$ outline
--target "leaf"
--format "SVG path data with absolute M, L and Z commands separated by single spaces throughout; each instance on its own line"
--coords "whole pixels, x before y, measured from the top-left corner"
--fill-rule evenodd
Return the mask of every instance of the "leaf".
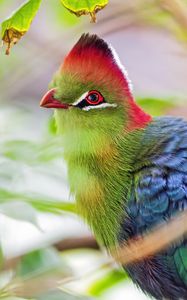
M 12 270 L 8 269 L 10 270 L 5 270 L 6 268 L 6 263 L 7 259 L 8 258 L 4 257 L 2 267 L 1 265 L 0 280 L 0 300 L 2 294 L 7 296 L 10 294 L 7 294 L 7 287 L 11 282 L 12 279 L 14 275 L 12 271 Z
M 16 269 L 14 271 L 14 276 L 10 282 L 4 287 L 4 294 L 9 295 L 13 295 L 19 297 L 28 298 L 34 300 L 37 296 L 48 293 L 58 289 L 59 283 L 62 279 L 67 277 L 72 276 L 72 272 L 68 265 L 57 250 L 52 247 L 42 249 L 33 251 L 19 258 L 16 265 Z M 0 291 L 0 300 L 1 298 L 1 289 Z
M 96 13 L 100 10 L 104 8 L 108 3 L 108 0 L 83 0 L 79 1 L 75 0 L 61 0 L 62 4 L 72 13 L 79 17 L 82 15 L 87 15 L 88 13 L 91 17 L 91 21 L 95 23 L 96 21 Z
M 10 202 L 1 204 L 0 207 L 0 213 L 1 213 L 9 217 L 20 221 L 24 221 L 29 222 L 37 226 L 38 226 L 36 212 L 32 206 L 30 204 L 19 201 L 14 201 L 16 202 Z
M 95 296 L 100 296 L 107 290 L 120 282 L 128 279 L 128 277 L 124 270 L 121 271 L 117 270 L 112 270 L 109 272 L 104 276 L 93 283 L 91 285 L 88 290 L 90 295 Z
M 3 155 L 4 156 L 10 159 L 18 161 L 23 161 L 36 160 L 39 148 L 36 144 L 30 141 L 24 140 L 12 140 L 5 142 L 1 147 L 1 151 Z
M 76 213 L 76 207 L 74 203 L 62 201 L 56 201 L 55 199 L 47 198 L 43 198 L 39 195 L 35 194 L 30 194 L 30 195 L 13 192 L 7 190 L 2 188 L 0 188 L 0 203 L 4 203 L 8 201 L 11 201 L 10 205 L 12 205 L 12 201 L 23 201 L 32 205 L 36 209 L 41 211 L 61 214 L 62 212 L 63 211 L 72 213 Z
M 173 103 L 171 99 L 161 99 L 153 98 L 149 97 L 151 98 L 141 98 L 137 99 L 138 104 L 147 112 L 153 116 L 159 116 L 164 114 L 170 109 L 176 106 L 174 102 Z
M 79 214 L 78 213 L 76 210 L 76 206 L 74 203 L 62 201 L 58 201 L 46 199 L 46 200 L 44 199 L 27 197 L 26 200 L 32 204 L 32 206 L 41 211 L 46 212 L 54 213 L 59 214 L 60 212 L 60 215 L 63 211 L 66 212 Z
M 65 275 L 69 275 L 70 272 L 67 267 L 64 263 L 58 251 L 55 249 L 51 247 L 51 248 L 42 249 L 34 251 L 28 254 L 24 255 L 19 264 L 17 270 L 17 275 L 23 277 L 29 277 L 29 278 L 41 275 L 41 274 L 59 269 L 61 273 L 61 276 Z
M 40 6 L 42 0 L 29 0 L 22 5 L 7 19 L 1 24 L 2 28 L 1 35 L 3 42 L 7 45 L 6 54 L 7 55 L 9 55 L 11 47 L 18 42 L 25 33 L 29 30 L 31 23 L 37 12 Z

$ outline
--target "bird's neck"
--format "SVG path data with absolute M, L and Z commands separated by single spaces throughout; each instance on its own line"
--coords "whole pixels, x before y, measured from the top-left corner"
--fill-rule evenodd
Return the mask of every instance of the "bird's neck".
M 103 145 L 93 156 L 89 148 L 89 152 L 85 152 L 78 151 L 70 153 L 65 151 L 65 156 L 68 166 L 69 181 L 71 191 L 75 196 L 78 205 L 78 209 L 83 217 L 89 224 L 93 230 L 99 242 L 109 247 L 116 244 L 121 219 L 124 213 L 124 207 L 131 181 L 130 173 L 131 173 L 133 166 L 133 162 L 138 152 L 143 130 L 133 130 L 128 134 L 122 134 L 116 139 L 106 137 L 101 135 L 98 144 Z M 88 136 L 88 143 L 90 142 Z
M 146 125 L 152 121 L 152 117 L 148 114 L 142 110 L 140 106 L 138 106 L 133 97 L 134 96 L 130 96 L 127 100 L 126 108 L 126 112 L 128 116 L 127 121 L 126 127 L 128 131 L 133 131 L 136 129 L 143 129 Z

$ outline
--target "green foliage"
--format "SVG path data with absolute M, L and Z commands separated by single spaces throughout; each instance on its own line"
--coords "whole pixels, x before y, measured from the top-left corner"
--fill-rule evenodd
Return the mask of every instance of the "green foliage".
M 39 250 L 34 251 L 23 256 L 23 257 L 18 265 L 16 270 L 17 276 L 25 278 L 29 278 L 41 275 L 42 274 L 47 272 L 51 272 L 58 269 L 61 274 L 61 277 L 66 276 L 71 274 L 70 270 L 62 259 L 58 251 L 55 249 L 51 247 L 52 248 L 47 248 Z
M 128 276 L 125 273 L 123 269 L 122 271 L 116 270 L 112 270 L 108 272 L 107 273 L 107 274 L 92 284 L 89 289 L 89 294 L 95 296 L 100 296 L 106 291 L 122 281 L 127 280 Z
M 1 149 L 1 153 L 7 158 L 13 160 L 28 163 L 35 163 L 44 161 L 43 162 L 43 163 L 51 161 L 55 159 L 60 156 L 61 158 L 62 156 L 62 148 L 58 139 L 52 139 L 53 143 L 49 140 L 43 140 L 40 144 L 39 142 L 37 143 L 32 141 L 24 140 L 12 140 L 4 142 Z M 51 133 L 55 134 L 55 125 L 50 121 L 49 129 Z M 54 147 L 54 144 L 56 144 L 56 147 Z
M 55 196 L 50 196 L 45 193 L 45 189 L 41 187 L 39 191 L 32 191 L 32 190 L 25 192 L 24 186 L 28 180 L 25 174 L 26 170 L 34 174 L 43 178 L 44 182 L 57 185 L 61 188 L 64 184 L 63 166 L 58 163 L 62 161 L 62 151 L 61 141 L 54 136 L 50 134 L 38 141 L 34 140 L 17 140 L 13 138 L 15 132 L 13 132 L 9 139 L 1 134 L 0 149 L 1 160 L 0 163 L 0 213 L 18 220 L 30 222 L 38 227 L 36 213 L 37 211 L 48 212 L 56 214 L 62 214 L 62 212 L 71 213 L 76 213 L 75 204 L 67 201 L 66 202 L 62 193 L 62 197 L 55 198 Z M 21 182 L 21 188 L 17 189 L 18 183 Z M 7 116 L 7 122 L 9 119 Z
M 2 28 L 2 30 L 1 35 L 3 40 L 7 45 L 7 49 L 6 54 L 9 54 L 11 46 L 16 43 L 17 43 L 20 38 L 27 32 L 30 27 L 31 23 L 37 12 L 40 6 L 42 0 L 29 0 L 25 3 L 14 12 L 11 17 L 7 19 L 1 24 Z
M 150 98 L 138 98 L 137 101 L 140 106 L 147 112 L 153 116 L 159 116 L 164 114 L 168 111 L 176 106 L 176 104 L 170 99 L 162 99 L 152 98 L 148 97 Z
M 27 298 L 34 297 L 35 300 L 40 299 L 53 299 L 54 295 L 65 296 L 61 299 L 84 299 L 84 297 L 73 297 L 63 292 L 58 292 L 59 282 L 65 277 L 72 275 L 72 272 L 63 259 L 58 251 L 51 247 L 48 248 L 37 250 L 27 254 L 22 257 L 16 268 L 15 273 L 13 276 L 0 292 L 0 300 L 2 294 L 12 296 L 17 294 L 21 297 Z M 60 299 L 58 297 L 54 299 Z
M 96 20 L 96 13 L 107 5 L 108 1 L 109 0 L 85 0 L 79 1 L 73 0 L 61 0 L 62 4 L 71 12 L 78 16 L 89 14 L 90 14 L 91 17 L 93 22 L 97 21 Z
M 4 189 L 0 189 L 0 212 L 6 215 L 16 219 L 22 220 L 26 220 L 35 224 L 36 224 L 35 220 L 35 216 L 34 212 L 32 208 L 33 207 L 40 211 L 54 213 L 59 214 L 63 212 L 67 212 L 74 213 L 76 212 L 75 206 L 73 203 L 62 201 L 58 201 L 52 198 L 47 197 L 43 198 L 42 197 L 41 195 L 35 194 L 31 194 L 27 195 L 26 193 L 21 194 L 21 193 L 12 192 L 8 190 Z M 20 210 L 16 210 L 16 206 L 20 208 L 22 208 Z M 14 202 L 12 203 L 7 203 L 9 202 Z
M 14 201 L 13 203 L 7 202 L 0 204 L 0 213 L 5 215 L 9 217 L 17 220 L 29 222 L 37 226 L 38 226 L 36 214 L 36 212 L 32 206 L 27 203 L 19 201 Z M 5 197 L 3 200 L 5 201 Z
M 19 41 L 22 37 L 28 31 L 33 20 L 38 11 L 41 4 L 42 0 L 28 0 L 19 7 L 16 11 L 12 13 L 11 17 L 4 20 L 1 25 L 1 37 L 3 41 L 7 46 L 6 50 L 6 54 L 9 55 L 11 47 Z M 77 16 L 85 15 L 86 14 L 90 14 L 92 21 L 95 22 L 96 20 L 96 13 L 107 5 L 108 0 L 88 0 L 78 1 L 60 0 L 64 7 Z M 64 23 L 69 25 L 76 24 L 75 19 L 67 15 L 63 9 L 60 17 L 64 18 Z M 58 12 L 59 14 L 59 9 Z

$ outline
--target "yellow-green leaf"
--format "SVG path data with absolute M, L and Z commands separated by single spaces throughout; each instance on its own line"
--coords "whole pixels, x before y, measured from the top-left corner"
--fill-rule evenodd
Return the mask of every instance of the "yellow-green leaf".
M 96 13 L 100 10 L 104 8 L 108 3 L 108 0 L 68 0 L 61 0 L 62 4 L 71 12 L 73 13 L 77 16 L 85 15 L 89 14 L 91 17 L 92 22 L 96 22 Z
M 6 52 L 7 56 L 10 52 L 10 49 L 12 45 L 16 44 L 25 33 L 29 30 L 31 23 L 37 12 L 40 6 L 42 0 L 29 0 L 21 5 L 8 19 L 4 20 L 2 24 L 1 25 L 2 29 L 1 32 L 1 36 L 3 41 L 7 46 Z

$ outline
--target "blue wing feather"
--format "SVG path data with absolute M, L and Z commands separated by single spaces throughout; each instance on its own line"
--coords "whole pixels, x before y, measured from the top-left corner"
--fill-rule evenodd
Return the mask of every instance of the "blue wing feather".
M 157 224 L 168 220 L 178 212 L 187 209 L 187 123 L 181 119 L 169 118 L 159 118 L 146 130 L 144 143 L 148 145 L 150 140 L 155 139 L 151 149 L 147 148 L 146 163 L 144 163 L 145 158 L 141 157 L 137 163 L 141 168 L 134 173 L 131 188 L 130 195 L 126 209 L 127 217 L 121 226 L 120 240 L 128 239 L 144 233 Z M 140 263 L 129 266 L 127 270 L 134 281 L 146 292 L 152 295 L 157 299 L 167 298 L 172 300 L 176 299 L 187 299 L 187 240 L 183 240 L 171 245 L 169 248 L 155 256 Z

